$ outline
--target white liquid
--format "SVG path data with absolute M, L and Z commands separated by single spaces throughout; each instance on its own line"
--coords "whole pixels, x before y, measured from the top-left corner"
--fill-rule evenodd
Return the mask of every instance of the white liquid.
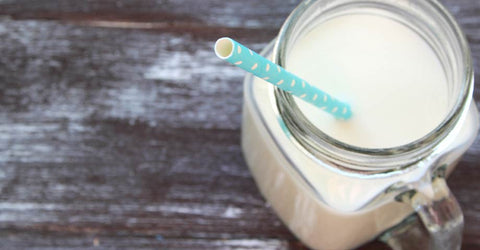
M 349 15 L 335 18 L 320 24 L 296 42 L 287 57 L 287 69 L 305 79 L 312 84 L 340 99 L 350 103 L 353 113 L 353 118 L 346 122 L 336 120 L 329 114 L 301 100 L 297 100 L 299 107 L 312 122 L 322 131 L 340 141 L 357 146 L 369 148 L 385 148 L 398 146 L 409 143 L 424 136 L 438 126 L 445 117 L 448 110 L 447 81 L 441 64 L 434 52 L 420 36 L 407 27 L 387 18 L 370 15 Z
M 322 24 L 310 33 L 310 38 L 325 36 L 326 42 L 304 40 L 289 56 L 287 69 L 301 70 L 298 74 L 312 83 L 326 78 L 329 85 L 322 84 L 322 88 L 332 94 L 350 100 L 356 118 L 343 124 L 308 104 L 297 102 L 319 128 L 342 141 L 366 147 L 387 147 L 406 143 L 421 137 L 438 124 L 445 114 L 446 89 L 444 76 L 437 60 L 430 48 L 414 33 L 387 19 L 371 16 L 357 15 L 340 17 Z M 346 174 L 331 167 L 324 162 L 315 161 L 292 141 L 289 134 L 278 120 L 272 86 L 260 79 L 254 79 L 252 84 L 247 81 L 246 86 L 242 130 L 242 147 L 247 163 L 260 190 L 282 220 L 294 234 L 310 247 L 318 249 L 349 249 L 366 242 L 400 221 L 413 211 L 409 206 L 392 200 L 387 200 L 376 206 L 365 209 L 369 202 L 391 185 L 400 181 L 411 182 L 423 177 L 434 157 L 421 163 L 416 167 L 370 178 Z M 448 154 L 439 164 L 448 164 L 448 171 L 453 170 L 455 163 L 472 142 L 478 127 L 478 117 L 475 105 L 471 105 L 469 112 L 439 147 L 443 153 Z M 367 51 L 382 51 L 381 55 L 375 55 L 369 60 L 360 53 L 353 59 L 352 53 L 363 48 Z M 325 63 L 318 61 L 322 67 L 316 67 L 310 58 L 314 49 L 316 58 L 328 58 Z M 391 107 L 371 108 L 381 102 Z M 385 44 L 367 40 L 374 38 L 390 44 Z M 401 117 L 393 115 L 392 108 L 401 113 Z M 351 48 L 347 53 L 340 50 L 348 48 L 348 43 Z M 407 78 L 419 81 L 405 83 Z M 415 88 L 412 94 L 404 88 Z M 342 55 L 344 63 L 335 58 Z M 362 67 L 364 71 L 356 71 L 355 67 Z M 374 63 L 384 57 L 382 64 Z M 362 36 L 361 32 L 368 32 L 369 36 Z M 352 84 L 366 85 L 366 87 L 352 86 Z M 402 98 L 410 100 L 412 104 L 404 102 Z M 421 70 L 410 69 L 411 64 L 414 69 L 421 66 Z M 353 77 L 349 76 L 350 72 L 358 74 Z M 341 30 L 350 34 L 336 33 Z M 388 60 L 392 55 L 396 60 Z M 356 47 L 357 42 L 364 46 Z M 354 26 L 348 28 L 347 22 Z M 389 48 L 396 48 L 393 53 Z M 314 44 L 323 46 L 315 48 Z M 400 127 L 395 123 L 401 121 Z

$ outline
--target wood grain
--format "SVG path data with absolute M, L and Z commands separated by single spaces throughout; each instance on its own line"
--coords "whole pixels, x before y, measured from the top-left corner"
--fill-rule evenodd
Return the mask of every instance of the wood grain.
M 300 249 L 304 248 L 281 223 L 260 195 L 245 165 L 239 144 L 243 73 L 214 58 L 212 48 L 214 39 L 222 35 L 232 36 L 258 51 L 274 37 L 280 25 L 299 1 L 209 0 L 150 1 L 102 0 L 85 1 L 21 0 L 2 0 L 0 6 L 0 148 L 0 249 L 36 248 L 41 249 L 63 248 L 190 249 Z M 448 182 L 463 208 L 465 217 L 464 249 L 480 248 L 480 193 L 475 191 L 480 189 L 480 140 L 478 137 Z M 469 40 L 475 62 L 480 61 L 480 2 L 475 0 L 442 0 L 462 26 Z M 382 243 L 372 242 L 362 249 L 386 249 Z M 479 106 L 480 86 L 476 83 L 475 97 Z M 480 68 L 476 62 L 475 70 L 480 73 Z

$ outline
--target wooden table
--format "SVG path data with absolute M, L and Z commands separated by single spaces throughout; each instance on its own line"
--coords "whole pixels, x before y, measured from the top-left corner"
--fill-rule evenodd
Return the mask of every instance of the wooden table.
M 275 36 L 283 20 L 299 1 L 211 0 L 135 0 L 62 0 L 1 0 L 0 6 L 0 246 L 3 250 L 35 247 L 39 249 L 66 248 L 189 249 L 243 248 L 270 249 L 304 248 L 277 218 L 259 193 L 244 162 L 239 142 L 242 100 L 242 72 L 215 58 L 212 49 L 215 38 L 225 35 L 232 36 L 258 51 Z M 464 249 L 480 249 L 480 141 L 478 137 L 448 182 L 465 211 Z M 442 0 L 462 26 L 467 35 L 476 62 L 480 62 L 480 0 Z M 386 249 L 382 243 L 374 242 L 362 247 L 366 249 Z M 480 84 L 474 93 L 479 106 Z M 480 67 L 476 64 L 476 77 L 480 80 Z

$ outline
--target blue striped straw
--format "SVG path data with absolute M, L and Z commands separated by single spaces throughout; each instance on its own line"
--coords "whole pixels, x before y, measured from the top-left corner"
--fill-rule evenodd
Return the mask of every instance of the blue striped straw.
M 276 64 L 254 52 L 248 48 L 228 37 L 217 39 L 215 46 L 215 52 L 218 57 L 234 65 L 243 69 L 283 90 L 308 102 L 331 114 L 337 118 L 345 120 L 350 118 L 352 115 L 351 109 L 349 105 L 340 101 L 295 75 Z

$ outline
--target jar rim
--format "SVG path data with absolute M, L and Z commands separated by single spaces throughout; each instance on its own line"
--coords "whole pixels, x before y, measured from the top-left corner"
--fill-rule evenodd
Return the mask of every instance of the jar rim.
M 444 139 L 457 123 L 461 115 L 465 112 L 472 97 L 473 89 L 473 68 L 470 50 L 467 39 L 454 19 L 446 9 L 438 1 L 423 1 L 429 8 L 437 13 L 445 20 L 455 37 L 455 42 L 459 46 L 463 60 L 464 70 L 462 73 L 462 86 L 457 96 L 454 104 L 445 118 L 437 127 L 424 136 L 414 141 L 404 145 L 386 148 L 371 148 L 361 147 L 342 142 L 326 134 L 311 124 L 300 124 L 297 119 L 291 119 L 299 114 L 303 115 L 290 94 L 277 88 L 275 91 L 275 96 L 277 100 L 277 107 L 286 125 L 291 131 L 296 140 L 309 151 L 315 155 L 327 156 L 342 163 L 349 162 L 358 163 L 358 157 L 370 158 L 364 160 L 371 163 L 371 157 L 388 161 L 393 157 L 404 155 L 409 155 L 411 161 L 416 161 L 432 149 L 443 139 Z M 286 51 L 289 45 L 289 38 L 301 16 L 310 8 L 318 2 L 327 2 L 324 0 L 305 0 L 291 13 L 281 28 L 273 50 L 273 58 L 274 62 L 284 67 L 285 61 Z M 363 2 L 369 2 L 370 1 L 356 1 L 356 4 Z M 378 1 L 372 0 L 370 2 L 381 4 Z

